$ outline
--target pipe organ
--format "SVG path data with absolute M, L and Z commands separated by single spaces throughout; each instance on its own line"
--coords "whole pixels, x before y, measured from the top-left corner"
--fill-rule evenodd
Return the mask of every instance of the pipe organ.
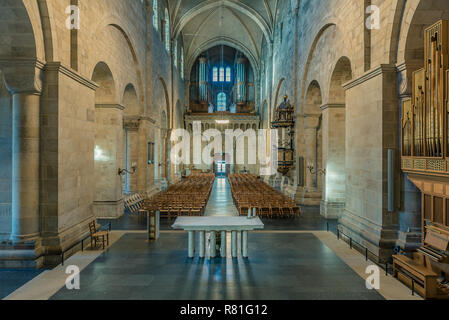
M 423 68 L 413 73 L 413 91 L 411 99 L 403 102 L 401 126 L 402 136 L 402 152 L 401 167 L 408 177 L 422 192 L 422 247 L 410 255 L 394 255 L 395 276 L 405 283 L 415 287 L 416 291 L 426 298 L 449 298 L 449 182 L 449 132 L 448 128 L 449 118 L 448 94 L 449 90 L 449 21 L 440 21 L 425 30 L 425 61 Z

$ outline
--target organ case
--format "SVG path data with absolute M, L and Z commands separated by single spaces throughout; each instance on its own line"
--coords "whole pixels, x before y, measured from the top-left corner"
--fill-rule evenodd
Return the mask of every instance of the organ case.
M 418 292 L 426 298 L 449 298 L 449 187 L 449 132 L 448 128 L 449 118 L 448 94 L 449 90 L 449 21 L 439 21 L 425 30 L 425 61 L 423 68 L 413 73 L 413 91 L 411 100 L 403 101 L 401 126 L 402 140 L 401 150 L 402 154 L 401 166 L 403 171 L 407 173 L 409 178 L 422 192 L 422 246 L 409 257 L 398 255 L 394 256 L 395 275 L 403 282 L 415 285 Z

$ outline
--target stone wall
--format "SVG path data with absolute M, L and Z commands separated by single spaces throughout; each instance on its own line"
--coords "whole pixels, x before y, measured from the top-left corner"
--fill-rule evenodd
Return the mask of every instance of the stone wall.
M 267 80 L 261 84 L 261 101 L 267 101 L 271 112 L 279 102 L 279 96 L 287 93 L 296 109 L 297 120 L 296 135 L 296 146 L 297 158 L 303 157 L 306 166 L 322 153 L 322 168 L 327 171 L 323 178 L 323 186 L 319 193 L 307 187 L 312 177 L 306 168 L 303 173 L 298 171 L 298 166 L 285 177 L 266 179 L 274 184 L 287 180 L 289 187 L 283 189 L 287 194 L 296 189 L 296 201 L 304 206 L 321 202 L 321 212 L 327 218 L 339 218 L 343 230 L 378 254 L 381 260 L 388 258 L 394 245 L 405 247 L 416 245 L 420 209 L 419 193 L 401 174 L 399 168 L 399 138 L 400 99 L 410 94 L 411 74 L 423 64 L 423 31 L 426 26 L 448 16 L 449 3 L 445 1 L 431 1 L 374 0 L 370 2 L 379 8 L 379 28 L 370 29 L 366 28 L 367 13 L 363 1 L 337 0 L 305 1 L 287 1 L 280 3 L 276 15 L 272 43 L 264 42 L 262 51 L 261 74 Z M 387 155 L 388 149 L 393 149 L 396 155 L 396 207 L 394 212 L 387 212 Z M 323 121 L 322 151 L 309 149 L 321 145 L 313 140 L 320 136 L 309 132 L 317 117 Z M 308 104 L 308 91 L 312 84 L 320 89 L 321 105 L 316 102 Z M 263 117 L 264 126 L 268 126 L 269 117 Z
M 28 236 L 23 234 L 0 247 L 0 265 L 17 266 L 30 266 L 53 265 L 59 262 L 59 254 L 88 234 L 88 223 L 97 217 L 118 217 L 123 214 L 123 183 L 129 177 L 133 191 L 149 195 L 158 190 L 154 180 L 155 166 L 148 164 L 148 142 L 154 142 L 162 150 L 166 141 L 155 136 L 155 130 L 183 126 L 184 82 L 178 69 L 171 70 L 171 56 L 152 25 L 152 8 L 147 6 L 147 2 L 139 0 L 127 1 L 113 0 L 109 1 L 29 0 L 0 3 L 2 15 L 6 18 L 1 21 L 0 69 L 8 86 L 6 91 L 2 83 L 0 89 L 0 144 L 2 148 L 0 163 L 3 173 L 0 177 L 0 239 L 10 239 L 13 225 L 19 231 L 26 220 L 18 209 L 16 216 L 11 214 L 12 192 L 10 188 L 12 179 L 12 94 L 23 91 L 39 93 L 38 104 L 32 109 L 38 113 L 38 128 L 32 128 L 39 137 L 40 153 L 38 157 L 39 175 L 38 190 L 25 191 L 38 199 L 38 217 L 33 216 L 34 221 L 41 221 L 38 232 Z M 76 31 L 67 29 L 67 6 L 77 2 L 80 10 L 80 29 Z M 133 162 L 137 163 L 136 176 L 118 176 L 118 168 L 129 168 Z M 32 240 L 23 246 L 26 250 L 16 250 L 11 254 L 11 248 L 17 248 L 16 243 L 22 241 L 22 237 Z M 135 131 L 127 137 L 125 121 L 132 120 Z M 17 98 L 17 104 L 27 108 L 33 107 L 28 100 Z M 166 164 L 166 154 L 160 152 L 158 162 Z M 133 150 L 126 160 L 126 148 Z M 103 157 L 108 157 L 108 161 L 99 161 Z M 96 153 L 96 146 L 103 150 Z M 5 253 L 8 260 L 3 264 Z M 109 74 L 100 74 L 107 69 Z M 38 257 L 44 252 L 44 259 Z M 162 123 L 164 111 L 166 119 Z

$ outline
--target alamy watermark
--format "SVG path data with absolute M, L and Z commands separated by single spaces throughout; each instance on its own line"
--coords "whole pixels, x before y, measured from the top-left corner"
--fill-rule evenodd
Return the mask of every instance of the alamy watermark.
M 184 164 L 185 165 L 212 165 L 215 160 L 215 155 L 221 155 L 226 154 L 229 158 L 227 164 L 250 165 L 260 164 L 260 175 L 265 176 L 270 176 L 276 174 L 278 167 L 278 131 L 262 129 L 257 130 L 251 129 L 244 131 L 240 129 L 228 129 L 223 133 L 216 129 L 209 129 L 203 132 L 200 120 L 193 123 L 193 137 L 189 131 L 182 129 L 177 129 L 172 131 L 171 136 L 171 141 L 173 145 L 171 152 L 171 162 L 176 165 Z M 193 142 L 193 156 L 191 158 L 191 148 Z M 223 135 L 225 147 L 223 151 Z M 245 158 L 245 148 L 247 152 Z

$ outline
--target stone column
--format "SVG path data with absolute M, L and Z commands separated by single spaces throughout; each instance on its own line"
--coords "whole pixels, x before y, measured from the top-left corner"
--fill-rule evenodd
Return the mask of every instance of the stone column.
M 323 159 L 322 168 L 327 170 L 324 177 L 323 194 L 323 199 L 321 202 L 321 215 L 328 219 L 330 218 L 334 219 L 340 217 L 344 209 L 345 203 L 345 180 L 346 178 L 345 169 L 345 104 L 328 104 L 321 107 L 323 118 Z
M 125 153 L 123 149 L 123 113 L 124 107 L 118 104 L 97 104 L 95 114 L 96 121 L 95 126 L 95 161 L 94 163 L 96 190 L 94 198 L 94 216 L 98 218 L 118 218 L 123 215 L 124 211 L 122 189 L 122 178 L 118 173 L 118 168 L 123 169 L 123 157 Z
M 322 164 L 317 161 L 318 144 L 317 137 L 317 132 L 320 120 L 318 115 L 307 115 L 303 120 L 303 127 L 301 131 L 303 138 L 303 146 L 300 151 L 304 159 L 304 164 L 305 168 L 304 173 L 304 186 L 298 187 L 296 191 L 295 200 L 298 203 L 307 206 L 319 206 L 322 198 L 322 191 L 318 189 L 318 178 L 321 178 L 315 171 L 322 168 Z M 313 174 L 307 167 L 309 165 L 313 166 Z
M 6 86 L 12 96 L 12 191 L 11 240 L 21 242 L 28 240 L 36 240 L 40 233 L 39 194 L 40 177 L 39 173 L 40 157 L 40 97 L 42 89 L 43 64 L 36 59 L 17 61 L 13 60 L 0 62 L 0 66 Z
M 140 121 L 135 117 L 131 117 L 129 118 L 125 118 L 124 122 L 124 126 L 126 134 L 126 168 L 128 171 L 132 171 L 132 165 L 136 164 L 138 167 L 139 174 L 143 174 L 144 168 L 138 165 L 139 159 L 139 133 Z M 127 173 L 125 177 L 126 181 L 126 189 L 127 193 L 133 193 L 138 192 L 138 175 L 132 174 Z
M 24 240 L 35 237 L 39 235 L 39 147 L 40 122 L 39 120 L 40 108 L 40 94 L 33 92 L 15 92 L 13 95 L 13 141 L 12 145 L 13 153 L 12 205 L 12 228 L 11 239 L 16 240 Z

